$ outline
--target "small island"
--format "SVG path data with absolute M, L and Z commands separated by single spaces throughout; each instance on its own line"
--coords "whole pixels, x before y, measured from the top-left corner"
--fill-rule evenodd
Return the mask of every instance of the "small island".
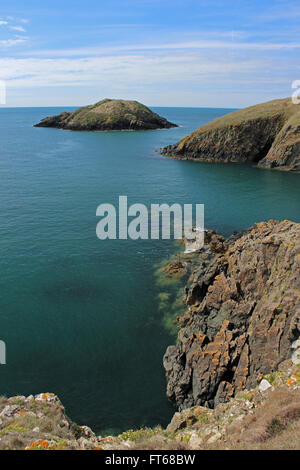
M 70 130 L 85 131 L 101 131 L 124 130 L 142 130 L 165 129 L 177 127 L 177 125 L 168 121 L 152 111 L 144 105 L 136 101 L 131 101 L 112 99 L 105 99 L 93 105 L 82 107 L 73 112 L 64 112 L 55 116 L 47 117 L 33 127 L 46 127 Z
M 294 104 L 291 98 L 287 98 L 260 104 L 236 111 L 216 119 L 204 125 L 174 145 L 170 145 L 160 150 L 162 154 L 178 159 L 208 162 L 252 162 L 257 163 L 259 167 L 270 168 L 291 171 L 300 171 L 300 105 Z

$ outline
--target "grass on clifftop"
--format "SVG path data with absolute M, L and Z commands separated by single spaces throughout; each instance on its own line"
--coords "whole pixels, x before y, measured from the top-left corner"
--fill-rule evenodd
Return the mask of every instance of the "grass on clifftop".
M 238 110 L 218 118 L 199 128 L 195 133 L 202 129 L 207 131 L 211 129 L 212 130 L 228 125 L 237 125 L 245 121 L 249 121 L 261 118 L 271 118 L 277 115 L 282 115 L 284 121 L 289 119 L 292 116 L 298 113 L 300 114 L 300 107 L 292 102 L 291 98 L 287 98 L 285 99 L 275 100 Z

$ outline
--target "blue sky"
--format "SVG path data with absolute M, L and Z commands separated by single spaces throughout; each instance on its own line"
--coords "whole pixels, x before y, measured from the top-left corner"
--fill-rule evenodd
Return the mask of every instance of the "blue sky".
M 1 0 L 0 13 L 0 79 L 5 80 L 7 87 L 7 106 L 78 106 L 95 102 L 105 97 L 129 99 L 136 99 L 150 106 L 186 106 L 241 107 L 272 99 L 290 96 L 292 81 L 300 79 L 300 0 L 294 0 L 122 0 L 80 0 L 49 1 L 23 0 Z

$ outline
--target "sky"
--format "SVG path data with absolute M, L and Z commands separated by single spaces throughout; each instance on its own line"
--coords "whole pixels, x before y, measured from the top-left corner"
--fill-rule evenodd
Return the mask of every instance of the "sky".
M 300 0 L 290 0 L 84 0 L 45 1 L 29 0 L 1 0 L 0 11 L 0 80 L 5 81 L 7 93 L 6 106 L 80 106 L 93 103 L 105 98 L 135 99 L 149 106 L 242 107 L 273 99 L 292 96 L 292 81 L 300 80 Z

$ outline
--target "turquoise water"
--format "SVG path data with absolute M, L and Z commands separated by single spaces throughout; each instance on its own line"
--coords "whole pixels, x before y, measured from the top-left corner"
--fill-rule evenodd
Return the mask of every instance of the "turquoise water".
M 72 419 L 81 424 L 88 424 L 98 431 L 118 431 L 141 426 L 166 425 L 174 410 L 165 397 L 165 380 L 161 363 L 165 347 L 174 341 L 161 325 L 157 296 L 159 289 L 154 282 L 154 265 L 174 252 L 174 243 L 169 241 L 101 241 L 96 238 L 96 207 L 103 202 L 117 203 L 119 195 L 128 195 L 128 203 L 205 203 L 205 224 L 226 235 L 249 226 L 257 221 L 273 218 L 300 221 L 300 175 L 259 169 L 237 164 L 218 165 L 176 161 L 161 156 L 156 150 L 165 145 L 173 143 L 211 119 L 230 111 L 221 109 L 155 108 L 160 114 L 183 127 L 168 130 L 106 133 L 74 132 L 31 127 L 43 117 L 61 112 L 59 108 L 0 109 L 0 132 L 1 142 L 0 165 L 1 183 L 0 242 L 1 256 L 0 337 L 7 344 L 7 365 L 0 367 L 0 394 L 13 395 L 52 391 L 59 395 Z

